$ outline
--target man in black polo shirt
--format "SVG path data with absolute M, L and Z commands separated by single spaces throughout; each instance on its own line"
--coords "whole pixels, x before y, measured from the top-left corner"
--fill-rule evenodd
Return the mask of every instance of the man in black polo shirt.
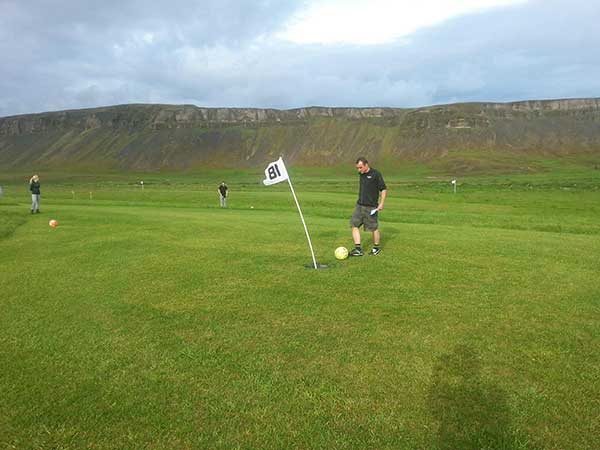
M 369 231 L 373 232 L 373 248 L 369 254 L 374 256 L 380 254 L 380 233 L 378 227 L 378 213 L 383 209 L 385 200 L 387 193 L 387 188 L 380 172 L 370 167 L 368 161 L 363 157 L 359 157 L 356 161 L 356 167 L 360 175 L 360 182 L 359 197 L 353 214 L 350 220 L 355 247 L 349 254 L 349 256 L 363 256 L 363 252 L 361 244 L 360 226 L 364 226 L 365 231 Z

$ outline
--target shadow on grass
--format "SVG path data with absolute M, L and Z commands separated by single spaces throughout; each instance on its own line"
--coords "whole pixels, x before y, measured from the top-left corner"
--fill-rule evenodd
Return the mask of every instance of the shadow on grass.
M 434 368 L 429 395 L 429 404 L 437 426 L 437 433 L 434 437 L 435 448 L 442 450 L 467 449 L 521 450 L 532 449 L 526 437 L 517 435 L 511 422 L 511 411 L 506 398 L 506 393 L 499 387 L 481 378 L 481 361 L 476 351 L 465 345 L 459 345 L 449 354 L 442 355 Z

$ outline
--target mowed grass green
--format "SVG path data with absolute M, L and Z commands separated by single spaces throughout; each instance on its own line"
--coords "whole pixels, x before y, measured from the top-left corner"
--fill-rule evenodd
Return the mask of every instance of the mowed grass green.
M 548 176 L 533 180 L 494 178 L 466 180 L 453 195 L 447 182 L 389 177 L 390 197 L 381 216 L 384 251 L 378 256 L 336 261 L 332 252 L 339 245 L 352 246 L 347 222 L 355 200 L 356 180 L 343 174 L 302 172 L 296 186 L 319 262 L 330 265 L 326 270 L 305 269 L 311 259 L 302 226 L 287 186 L 259 187 L 260 173 L 207 173 L 196 175 L 149 175 L 143 192 L 131 174 L 75 178 L 58 175 L 44 178 L 41 215 L 29 216 L 26 187 L 10 181 L 0 202 L 0 448 L 37 449 L 282 449 L 416 449 L 595 449 L 599 447 L 600 325 L 600 195 L 597 175 L 552 181 Z M 229 209 L 219 209 L 215 185 L 224 177 L 232 186 Z M 55 230 L 47 225 L 52 217 L 61 223 Z

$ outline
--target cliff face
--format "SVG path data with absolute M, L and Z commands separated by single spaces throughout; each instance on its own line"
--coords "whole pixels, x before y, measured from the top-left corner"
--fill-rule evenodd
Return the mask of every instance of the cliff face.
M 111 107 L 43 113 L 0 118 L 0 136 L 18 135 L 49 130 L 73 128 L 83 130 L 106 127 L 140 130 L 145 128 L 155 130 L 167 128 L 221 127 L 225 125 L 269 124 L 295 122 L 319 117 L 357 119 L 396 117 L 406 110 L 387 108 L 333 108 L 315 107 L 286 110 L 243 108 L 202 108 L 191 105 L 121 105 Z
M 574 99 L 504 103 L 467 103 L 411 109 L 383 108 L 335 108 L 315 107 L 287 110 L 236 108 L 201 108 L 190 105 L 129 105 L 25 115 L 0 118 L 0 168 L 27 167 L 67 168 L 74 167 L 136 169 L 185 169 L 201 165 L 239 167 L 259 165 L 282 154 L 289 160 L 308 165 L 338 164 L 353 159 L 360 154 L 392 160 L 412 159 L 431 160 L 457 150 L 520 151 L 538 153 L 600 152 L 600 99 Z

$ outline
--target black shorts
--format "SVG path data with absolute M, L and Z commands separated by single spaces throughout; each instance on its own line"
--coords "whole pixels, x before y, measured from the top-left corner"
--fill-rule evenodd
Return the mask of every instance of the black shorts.
M 359 228 L 359 227 L 364 225 L 365 231 L 376 231 L 378 228 L 378 211 L 372 215 L 370 214 L 373 209 L 376 209 L 376 207 L 370 206 L 364 206 L 357 204 L 350 220 L 350 226 Z

